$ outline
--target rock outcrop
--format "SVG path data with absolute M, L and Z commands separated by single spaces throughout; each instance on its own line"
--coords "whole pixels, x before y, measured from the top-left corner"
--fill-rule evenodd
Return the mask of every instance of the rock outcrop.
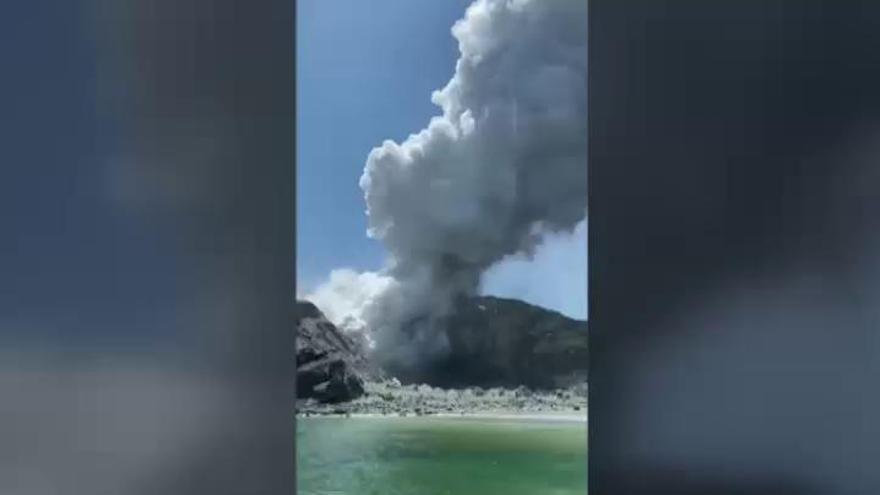
M 350 401 L 364 394 L 364 379 L 377 378 L 380 374 L 365 358 L 362 346 L 341 332 L 311 303 L 298 300 L 296 304 L 297 358 L 297 397 L 303 399 L 310 398 L 326 403 L 334 403 Z

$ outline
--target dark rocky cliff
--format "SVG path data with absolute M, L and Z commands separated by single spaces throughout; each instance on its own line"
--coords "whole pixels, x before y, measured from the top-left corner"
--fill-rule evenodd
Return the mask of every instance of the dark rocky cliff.
M 313 398 L 323 402 L 344 402 L 358 397 L 364 393 L 364 380 L 378 378 L 381 373 L 366 360 L 364 351 L 358 343 L 341 332 L 310 302 L 296 301 L 297 361 L 297 398 Z

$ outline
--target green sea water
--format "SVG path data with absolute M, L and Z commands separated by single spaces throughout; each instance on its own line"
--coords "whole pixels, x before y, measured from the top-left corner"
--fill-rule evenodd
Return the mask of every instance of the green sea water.
M 297 423 L 297 474 L 299 495 L 583 495 L 587 493 L 587 467 L 586 424 L 529 420 L 470 419 L 426 417 L 388 418 L 298 418 Z

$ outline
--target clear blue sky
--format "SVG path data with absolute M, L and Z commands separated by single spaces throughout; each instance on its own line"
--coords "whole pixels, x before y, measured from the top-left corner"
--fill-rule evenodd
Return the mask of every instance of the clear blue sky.
M 358 182 L 369 151 L 386 139 L 402 140 L 425 127 L 429 119 L 440 112 L 430 101 L 431 92 L 444 86 L 453 74 L 458 53 L 457 44 L 450 32 L 452 24 L 463 15 L 469 0 L 299 0 L 297 21 L 297 93 L 297 249 L 298 291 L 306 292 L 325 279 L 332 269 L 346 267 L 362 270 L 381 268 L 385 253 L 379 244 L 366 238 L 365 204 Z

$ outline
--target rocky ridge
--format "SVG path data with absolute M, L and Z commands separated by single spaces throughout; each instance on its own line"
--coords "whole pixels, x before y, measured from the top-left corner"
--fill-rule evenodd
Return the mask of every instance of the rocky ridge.
M 385 365 L 389 372 L 406 383 L 424 383 L 445 388 L 459 388 L 472 386 L 513 388 L 523 386 L 535 389 L 549 389 L 568 388 L 587 381 L 588 351 L 588 333 L 587 322 L 570 318 L 556 312 L 517 300 L 486 296 L 459 299 L 456 304 L 454 312 L 440 320 L 436 327 L 444 329 L 449 346 L 448 351 L 422 363 L 416 370 L 396 366 L 392 363 Z

